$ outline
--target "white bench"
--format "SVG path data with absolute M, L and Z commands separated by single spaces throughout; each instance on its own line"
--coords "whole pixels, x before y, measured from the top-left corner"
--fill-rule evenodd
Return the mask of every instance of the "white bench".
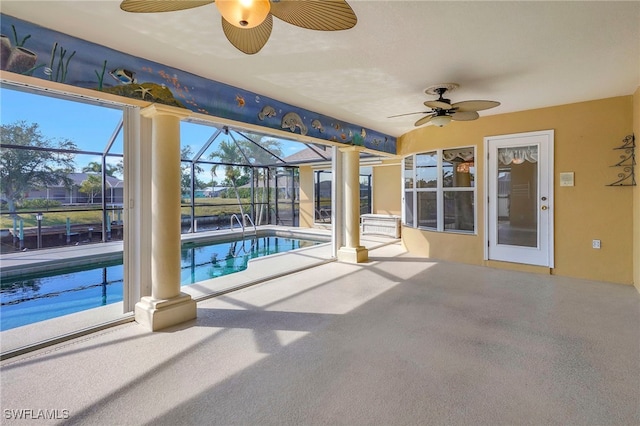
M 365 214 L 361 216 L 361 220 L 362 234 L 373 234 L 384 235 L 396 238 L 400 238 L 401 230 L 400 216 L 376 214 Z

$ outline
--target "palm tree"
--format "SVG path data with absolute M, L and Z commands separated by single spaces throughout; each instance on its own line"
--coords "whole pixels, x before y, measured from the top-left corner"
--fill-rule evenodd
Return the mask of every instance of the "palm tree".
M 277 163 L 281 154 L 280 142 L 270 137 L 250 134 L 242 135 L 245 139 L 220 142 L 218 149 L 210 154 L 209 158 L 225 163 L 225 182 L 233 186 L 242 216 L 244 217 L 244 212 L 241 202 L 238 188 L 250 181 L 252 168 L 254 172 L 252 185 L 256 185 L 261 179 L 266 179 L 266 175 L 261 171 L 266 170 L 268 166 Z M 260 224 L 264 211 L 264 207 L 267 202 L 267 191 L 264 187 L 261 193 L 260 210 L 257 215 L 257 224 Z M 220 165 L 216 164 L 212 168 L 212 172 L 215 176 L 217 169 Z
M 259 165 L 270 166 L 279 161 L 282 154 L 281 147 L 281 142 L 268 136 L 254 135 L 248 135 L 247 140 L 241 141 L 239 144 L 253 165 Z M 259 203 L 260 205 L 255 220 L 258 225 L 261 224 L 263 216 L 266 214 L 265 206 L 268 201 L 267 197 L 268 193 L 267 188 L 268 184 L 267 177 L 267 168 L 259 167 L 254 169 L 254 184 L 260 197 Z M 264 181 L 265 185 L 260 189 L 259 181 Z
M 117 165 L 106 164 L 106 175 L 109 176 L 115 177 L 116 174 L 122 174 L 123 170 L 123 164 L 121 160 Z M 101 163 L 94 161 L 91 162 L 86 165 L 88 166 L 83 167 L 81 171 L 85 173 L 102 173 L 102 167 Z
M 209 157 L 212 159 L 218 159 L 225 163 L 225 182 L 233 186 L 235 192 L 241 215 L 244 217 L 244 212 L 238 190 L 238 184 L 242 177 L 243 173 L 242 167 L 233 165 L 243 163 L 242 159 L 242 155 L 234 142 L 226 141 L 221 141 L 218 150 L 211 153 Z M 217 171 L 219 164 L 214 164 L 211 169 L 213 175 L 217 176 Z

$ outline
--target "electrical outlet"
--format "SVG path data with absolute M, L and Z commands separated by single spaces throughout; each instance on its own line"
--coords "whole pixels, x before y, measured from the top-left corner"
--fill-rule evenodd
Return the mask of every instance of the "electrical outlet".
M 601 247 L 601 241 L 598 239 L 594 239 L 592 242 L 592 247 L 595 249 L 600 249 Z

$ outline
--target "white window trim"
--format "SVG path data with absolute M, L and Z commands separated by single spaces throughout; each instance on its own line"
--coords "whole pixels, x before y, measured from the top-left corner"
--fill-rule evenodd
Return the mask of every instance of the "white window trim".
M 477 165 L 477 145 L 469 145 L 459 147 L 443 148 L 414 153 L 403 158 L 402 163 L 402 203 L 401 207 L 402 221 L 404 225 L 418 229 L 439 232 L 453 233 L 469 235 L 477 235 L 478 225 L 477 214 L 478 216 L 477 191 L 478 174 L 476 169 L 474 183 L 473 187 L 443 187 L 443 151 L 454 149 L 472 148 L 474 152 L 474 160 Z M 473 191 L 474 207 L 474 227 L 473 231 L 458 230 L 452 229 L 445 229 L 444 224 L 444 192 L 469 192 Z M 430 153 L 435 151 L 437 160 L 437 183 L 435 188 L 419 188 L 416 186 L 417 180 L 417 155 Z M 436 227 L 432 227 L 418 226 L 418 201 L 417 197 L 419 192 L 436 192 L 437 214 Z M 413 184 L 412 188 L 405 188 L 405 160 L 412 157 L 413 163 L 412 176 Z M 406 203 L 407 191 L 413 197 L 412 210 L 413 223 L 406 223 Z

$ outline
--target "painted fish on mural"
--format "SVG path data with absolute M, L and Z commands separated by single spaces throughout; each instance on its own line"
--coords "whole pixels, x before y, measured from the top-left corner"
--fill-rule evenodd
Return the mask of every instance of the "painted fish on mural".
M 276 111 L 274 107 L 267 105 L 265 105 L 258 114 L 258 118 L 262 121 L 263 120 L 267 117 L 272 117 L 276 116 Z
M 282 120 L 281 128 L 287 128 L 291 130 L 291 132 L 295 132 L 296 128 L 299 128 L 302 135 L 306 135 L 308 130 L 306 126 L 302 121 L 301 116 L 294 112 L 290 112 L 285 114 Z
M 122 68 L 118 68 L 108 72 L 113 78 L 121 83 L 126 84 L 133 84 L 137 83 L 135 76 L 135 72 Z
M 236 95 L 235 100 L 236 100 L 237 106 L 241 108 L 245 106 L 246 103 L 244 97 L 240 96 L 241 95 Z
M 324 128 L 322 124 L 319 119 L 314 119 L 311 123 L 312 128 L 313 128 L 317 130 L 321 133 L 324 132 Z

